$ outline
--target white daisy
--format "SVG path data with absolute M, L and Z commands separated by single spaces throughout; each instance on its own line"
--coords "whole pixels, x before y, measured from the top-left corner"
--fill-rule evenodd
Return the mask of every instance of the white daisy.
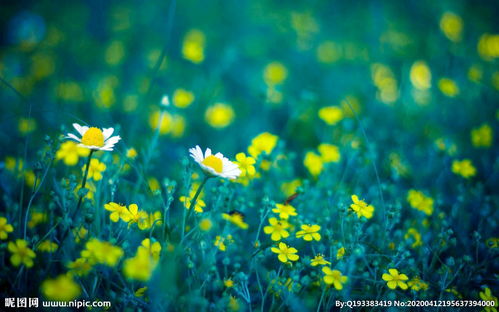
M 232 162 L 227 158 L 220 153 L 216 153 L 216 154 L 212 156 L 211 149 L 207 148 L 204 154 L 198 145 L 194 148 L 189 149 L 190 155 L 201 167 L 205 172 L 211 175 L 222 177 L 222 178 L 235 179 L 241 174 L 241 170 L 239 169 L 238 165 Z
M 81 143 L 77 145 L 79 146 L 93 150 L 112 151 L 115 144 L 121 139 L 120 136 L 110 136 L 114 133 L 114 128 L 106 128 L 100 129 L 95 127 L 81 126 L 77 123 L 73 123 L 73 126 L 81 136 L 81 139 L 75 135 L 71 133 L 67 134 L 66 138 L 72 139 Z

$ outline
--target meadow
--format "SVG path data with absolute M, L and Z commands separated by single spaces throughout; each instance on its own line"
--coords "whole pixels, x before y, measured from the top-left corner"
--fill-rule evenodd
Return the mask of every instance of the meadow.
M 2 311 L 19 304 L 16 298 L 40 298 L 39 310 L 43 301 L 108 301 L 112 307 L 86 307 L 94 311 L 331 311 L 350 301 L 342 310 L 425 311 L 497 311 L 499 288 L 499 150 L 496 146 L 499 128 L 499 5 L 491 1 L 247 1 L 85 1 L 21 1 L 2 4 L 0 19 L 0 292 Z M 395 301 L 418 306 L 397 308 Z

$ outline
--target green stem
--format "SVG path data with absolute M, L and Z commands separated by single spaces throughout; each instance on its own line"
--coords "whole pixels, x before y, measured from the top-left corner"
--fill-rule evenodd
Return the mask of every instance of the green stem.
M 317 310 L 317 312 L 321 311 L 321 308 L 325 293 L 325 289 L 327 288 L 323 288 L 322 294 L 321 295 L 320 300 L 318 304 L 316 312 Z
M 27 206 L 24 223 L 24 237 L 23 235 L 24 240 L 26 240 L 27 230 L 27 226 L 30 209 L 31 206 L 33 201 L 40 189 L 45 180 L 46 177 L 49 170 L 52 166 L 53 160 L 54 162 L 54 158 L 53 156 L 50 162 L 47 166 L 41 178 L 40 182 L 38 182 L 38 173 L 35 177 L 35 182 L 33 187 L 33 191 Z
M 204 186 L 210 177 L 207 174 L 199 186 L 191 202 L 190 203 L 188 211 L 183 223 L 182 228 L 182 239 L 184 238 L 185 232 L 185 225 L 188 224 L 191 215 L 193 210 L 194 210 L 198 198 Z
M 155 149 L 156 151 L 156 147 L 160 134 L 161 126 L 165 115 L 167 110 L 161 109 L 160 117 L 151 142 L 149 145 L 149 148 L 145 154 L 144 157 L 143 165 L 141 169 L 142 172 L 139 173 L 139 179 L 137 183 L 136 184 L 134 191 L 134 195 L 135 197 L 137 193 L 144 180 L 145 175 L 146 175 L 148 170 L 148 166 L 152 157 L 152 154 Z
M 87 160 L 86 167 L 80 190 L 81 189 L 84 189 L 86 185 L 89 169 L 91 160 L 94 150 L 90 150 L 90 152 Z M 78 203 L 76 208 L 71 215 L 70 220 L 73 220 L 80 209 L 84 196 L 80 195 L 79 198 Z M 63 234 L 60 243 L 61 247 L 69 233 L 70 229 L 69 225 Z M 58 249 L 61 250 L 62 248 Z
M 89 170 L 91 160 L 94 150 L 90 150 L 90 153 L 87 160 L 85 172 L 80 189 L 84 189 L 85 188 Z M 76 212 L 79 211 L 80 207 L 82 203 L 83 199 L 84 196 L 80 195 L 76 210 L 73 215 L 73 218 Z

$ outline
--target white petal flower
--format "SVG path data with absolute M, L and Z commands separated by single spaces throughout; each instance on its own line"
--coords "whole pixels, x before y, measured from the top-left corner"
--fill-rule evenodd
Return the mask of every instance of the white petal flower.
M 115 128 L 105 128 L 101 129 L 94 127 L 81 126 L 74 122 L 73 126 L 79 134 L 81 138 L 72 133 L 68 133 L 66 137 L 81 143 L 77 145 L 79 146 L 93 150 L 112 151 L 115 144 L 121 139 L 120 136 L 112 136 Z
M 202 170 L 211 175 L 218 176 L 223 178 L 227 178 L 232 180 L 237 178 L 241 174 L 241 170 L 239 169 L 238 165 L 232 162 L 227 158 L 220 153 L 216 153 L 215 155 L 212 155 L 211 149 L 207 148 L 204 154 L 198 145 L 194 148 L 189 149 L 190 155 L 200 166 Z

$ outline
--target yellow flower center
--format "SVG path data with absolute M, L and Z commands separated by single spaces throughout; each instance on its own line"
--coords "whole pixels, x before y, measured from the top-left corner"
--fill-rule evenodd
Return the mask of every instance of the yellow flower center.
M 212 155 L 211 155 L 207 157 L 201 163 L 213 169 L 218 173 L 221 173 L 223 170 L 223 165 L 222 160 Z
M 82 138 L 82 144 L 89 146 L 95 146 L 100 147 L 104 146 L 104 136 L 101 130 L 97 128 L 93 127 L 90 127 L 85 133 Z
M 27 255 L 27 249 L 22 247 L 17 250 L 17 254 L 22 258 L 25 258 Z

